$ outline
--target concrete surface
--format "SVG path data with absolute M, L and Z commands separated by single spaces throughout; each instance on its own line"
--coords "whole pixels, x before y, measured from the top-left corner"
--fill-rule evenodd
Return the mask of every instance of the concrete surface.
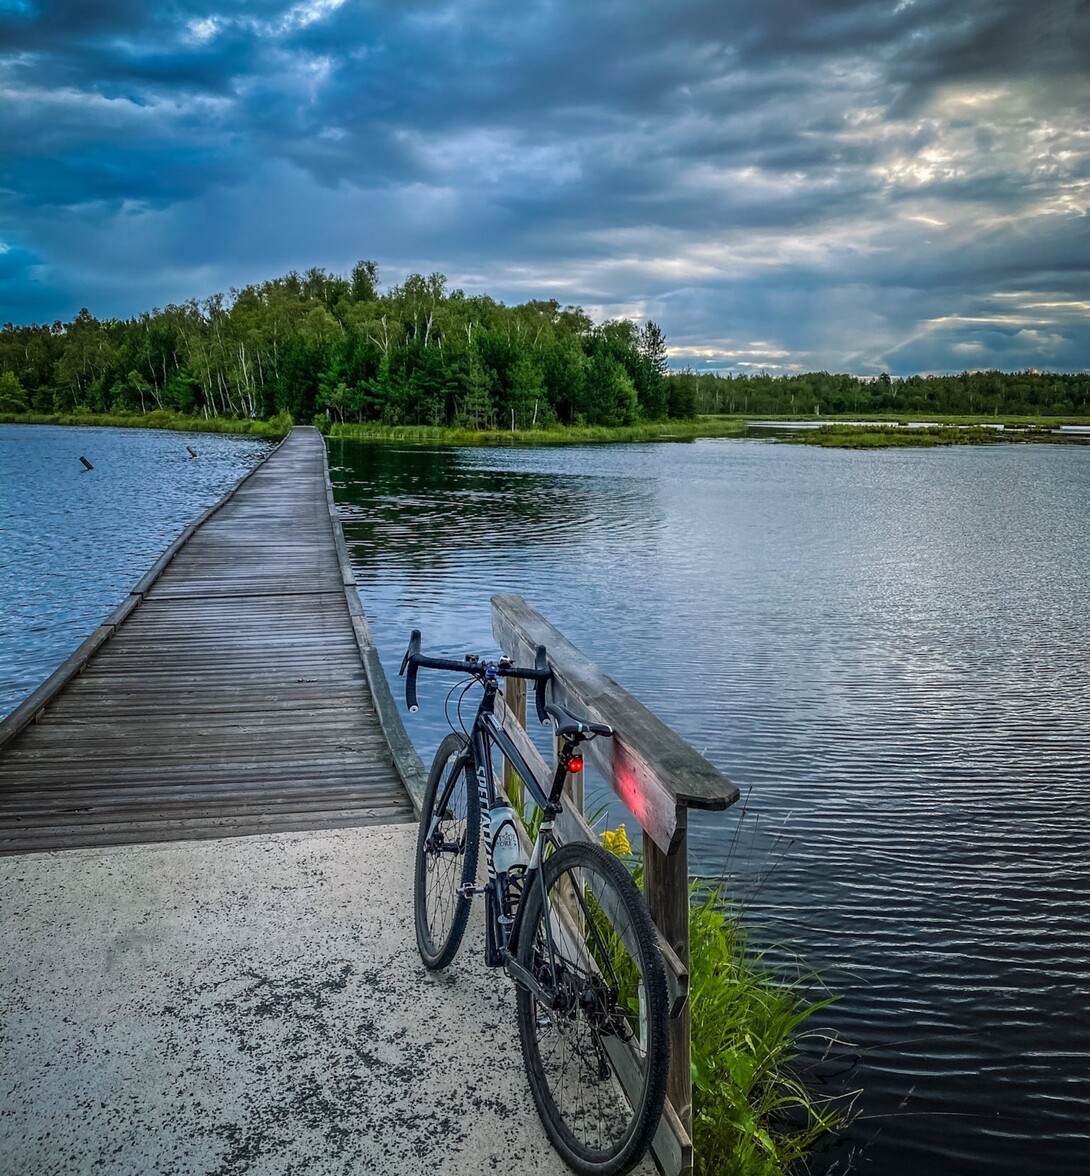
M 548 1143 L 530 1098 L 519 1049 L 512 987 L 481 963 L 483 932 L 477 909 L 461 952 L 446 974 L 427 974 L 416 952 L 411 913 L 411 859 L 415 827 L 397 826 L 68 851 L 0 859 L 2 977 L 0 1035 L 0 1171 L 6 1176 L 94 1173 L 177 1176 L 345 1176 L 355 1174 L 515 1172 L 531 1176 L 568 1172 Z

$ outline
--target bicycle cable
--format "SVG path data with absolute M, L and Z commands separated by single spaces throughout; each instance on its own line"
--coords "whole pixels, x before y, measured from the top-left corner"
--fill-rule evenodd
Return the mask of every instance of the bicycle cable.
M 475 678 L 471 676 L 467 679 L 457 679 L 448 691 L 444 700 L 444 718 L 452 732 L 457 732 L 459 726 L 468 741 L 469 733 L 461 716 L 461 703 L 465 695 L 475 682 Z M 462 689 L 456 704 L 456 718 L 458 726 L 456 727 L 450 716 L 450 705 L 452 697 L 460 686 Z
M 471 688 L 478 683 L 475 677 L 471 677 L 466 682 L 458 698 L 456 706 L 456 715 L 458 723 L 467 740 L 470 738 L 470 733 L 462 716 L 462 703 Z

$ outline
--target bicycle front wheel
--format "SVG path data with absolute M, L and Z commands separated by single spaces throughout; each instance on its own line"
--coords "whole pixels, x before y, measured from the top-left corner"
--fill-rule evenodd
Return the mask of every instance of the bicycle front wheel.
M 625 1173 L 644 1156 L 658 1127 L 664 1101 L 669 1059 L 668 1003 L 664 967 L 649 914 L 625 866 L 601 847 L 575 842 L 556 851 L 544 864 L 543 880 L 535 878 L 529 885 L 517 961 L 533 974 L 551 998 L 546 1003 L 521 986 L 516 1000 L 522 1052 L 534 1100 L 551 1141 L 567 1164 L 585 1176 Z
M 480 818 L 476 781 L 472 777 L 465 738 L 453 732 L 440 743 L 429 773 L 418 832 L 414 876 L 414 918 L 418 947 L 424 964 L 430 969 L 444 968 L 455 957 L 464 935 L 471 900 L 463 888 L 475 882 L 478 862 Z

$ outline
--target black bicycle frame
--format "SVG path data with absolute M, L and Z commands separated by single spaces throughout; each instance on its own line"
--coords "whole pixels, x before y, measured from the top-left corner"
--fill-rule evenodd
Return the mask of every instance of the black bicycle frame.
M 492 855 L 491 809 L 497 796 L 491 757 L 491 744 L 497 746 L 519 776 L 544 815 L 530 862 L 523 877 L 522 895 L 539 879 L 543 880 L 542 868 L 544 849 L 560 806 L 559 797 L 566 774 L 564 762 L 558 762 L 550 793 L 546 795 L 535 774 L 494 713 L 494 703 L 498 687 L 495 682 L 487 681 L 470 736 L 472 746 L 467 756 L 467 766 L 474 765 L 485 839 L 488 880 L 485 887 L 486 913 L 486 965 L 504 966 L 517 981 L 547 997 L 536 981 L 515 962 L 524 902 L 512 910 L 508 877 L 496 872 Z M 458 775 L 456 771 L 451 778 L 451 788 Z M 445 799 L 436 810 L 443 811 Z

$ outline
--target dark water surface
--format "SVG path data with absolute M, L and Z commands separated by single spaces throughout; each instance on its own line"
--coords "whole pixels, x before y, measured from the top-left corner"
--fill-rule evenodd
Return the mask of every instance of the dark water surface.
M 516 450 L 396 449 L 332 442 L 334 481 L 362 593 L 389 671 L 394 673 L 410 627 L 420 627 L 429 652 L 492 651 L 488 597 L 495 591 L 519 591 L 620 681 L 676 727 L 748 793 L 747 808 L 695 818 L 693 868 L 731 874 L 763 941 L 800 954 L 842 998 L 821 1020 L 858 1046 L 862 1061 L 841 1083 L 865 1088 L 849 1144 L 825 1161 L 881 1174 L 1083 1172 L 1090 1156 L 1090 836 L 1090 448 L 1018 446 L 857 453 L 734 441 Z M 443 684 L 422 674 L 421 711 L 406 723 L 427 758 L 441 735 Z
M 1 425 L 0 430 L 0 716 L 8 712 L 57 667 L 126 595 L 185 526 L 220 498 L 270 447 L 270 443 L 241 437 L 131 429 Z M 96 468 L 84 473 L 79 456 L 84 454 Z M 199 457 L 191 459 L 186 446 L 195 448 Z

